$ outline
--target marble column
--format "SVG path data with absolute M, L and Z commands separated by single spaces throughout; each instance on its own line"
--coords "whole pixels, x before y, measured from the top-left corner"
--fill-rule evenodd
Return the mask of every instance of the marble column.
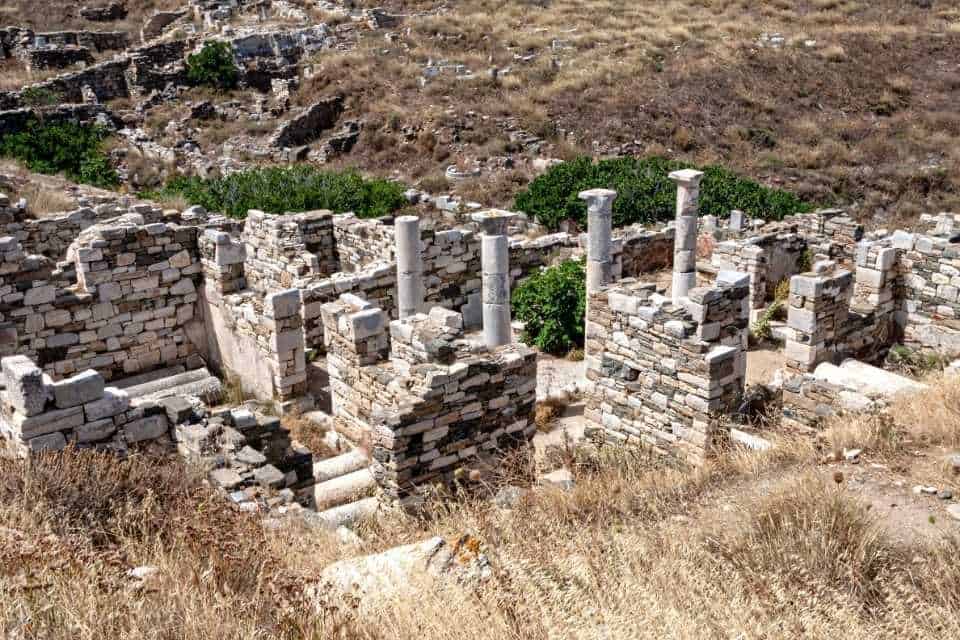
M 668 177 L 677 184 L 676 219 L 672 292 L 672 300 L 676 305 L 696 284 L 696 251 L 697 235 L 699 188 L 703 173 L 692 169 L 685 169 L 670 173 Z
M 588 206 L 587 227 L 588 239 L 586 269 L 586 289 L 588 297 L 610 283 L 612 278 L 613 263 L 611 250 L 612 244 L 612 205 L 617 196 L 617 191 L 606 189 L 591 189 L 579 193 L 579 198 L 586 201 Z
M 397 292 L 399 312 L 399 318 L 403 319 L 418 313 L 422 310 L 424 299 L 423 274 L 419 220 L 417 216 L 401 216 L 396 219 L 394 225 L 395 229 L 397 270 Z
M 507 225 L 515 216 L 511 211 L 489 210 L 472 215 L 473 220 L 479 223 L 483 232 L 481 241 L 482 310 L 484 343 L 490 350 L 512 342 L 511 321 L 509 267 L 509 241 L 507 233 Z

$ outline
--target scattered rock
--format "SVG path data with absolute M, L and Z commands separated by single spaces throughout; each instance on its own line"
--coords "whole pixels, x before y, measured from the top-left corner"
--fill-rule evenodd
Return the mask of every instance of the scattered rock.
M 494 498 L 494 502 L 496 506 L 502 509 L 510 509 L 517 505 L 524 497 L 530 493 L 529 490 L 524 488 L 509 485 L 500 489 Z
M 949 515 L 956 520 L 960 520 L 960 504 L 950 504 L 946 509 Z
M 943 489 L 937 493 L 937 497 L 943 500 L 950 500 L 953 498 L 953 494 L 951 490 L 947 489 Z
M 564 491 L 570 491 L 575 487 L 575 482 L 571 472 L 565 468 L 561 468 L 540 477 L 539 482 L 541 485 L 554 487 Z
M 129 570 L 126 573 L 127 576 L 138 580 L 144 580 L 156 574 L 159 570 L 156 566 L 143 565 Z
M 491 576 L 490 564 L 481 541 L 469 534 L 448 542 L 439 536 L 419 543 L 397 547 L 382 553 L 339 561 L 322 570 L 320 584 L 311 590 L 318 609 L 341 605 L 365 607 L 388 601 L 399 595 L 415 593 L 424 588 L 435 586 L 447 589 L 460 585 L 477 584 Z
M 844 459 L 848 462 L 855 463 L 853 464 L 859 463 L 862 449 L 844 449 Z

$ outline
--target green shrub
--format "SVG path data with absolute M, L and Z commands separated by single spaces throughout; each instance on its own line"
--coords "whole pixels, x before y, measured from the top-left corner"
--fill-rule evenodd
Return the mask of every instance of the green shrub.
M 186 62 L 187 78 L 191 84 L 199 86 L 209 86 L 225 90 L 235 88 L 239 80 L 239 72 L 234 60 L 232 48 L 228 43 L 219 41 L 206 41 L 199 53 L 189 55 Z
M 67 122 L 55 123 L 31 119 L 22 131 L 0 137 L 0 156 L 14 158 L 25 163 L 31 171 L 47 174 L 63 173 L 71 180 L 100 187 L 113 187 L 119 183 L 118 176 L 102 149 L 103 140 L 109 135 L 104 128 Z
M 62 100 L 61 95 L 57 92 L 45 87 L 26 87 L 20 93 L 20 99 L 27 107 L 34 107 L 51 106 L 56 104 Z
M 628 157 L 593 162 L 590 158 L 581 157 L 553 167 L 533 181 L 526 190 L 516 195 L 515 208 L 535 216 L 541 224 L 555 230 L 564 219 L 573 219 L 582 225 L 586 224 L 586 203 L 578 198 L 579 191 L 594 188 L 611 188 L 619 192 L 613 207 L 613 226 L 672 220 L 675 214 L 676 185 L 667 177 L 670 172 L 694 165 L 658 157 L 640 159 Z M 740 209 L 756 217 L 779 219 L 786 215 L 812 210 L 812 206 L 787 191 L 765 187 L 753 181 L 742 178 L 720 166 L 700 167 L 704 174 L 700 190 L 700 215 L 727 216 L 732 209 Z
M 161 199 L 180 195 L 189 203 L 236 218 L 244 218 L 249 209 L 256 209 L 275 214 L 325 209 L 340 213 L 350 211 L 363 218 L 377 217 L 386 215 L 405 205 L 404 188 L 401 184 L 381 179 L 366 180 L 354 171 L 341 172 L 321 171 L 306 164 L 287 167 L 270 167 L 249 169 L 220 178 L 204 179 L 196 177 L 182 177 L 174 179 L 158 192 L 142 194 L 148 198 Z
M 571 260 L 543 270 L 529 277 L 516 288 L 511 298 L 515 317 L 526 324 L 521 340 L 529 345 L 534 345 L 546 353 L 563 354 L 576 347 L 582 347 L 584 343 L 584 320 L 586 303 L 585 286 L 585 272 L 583 262 Z

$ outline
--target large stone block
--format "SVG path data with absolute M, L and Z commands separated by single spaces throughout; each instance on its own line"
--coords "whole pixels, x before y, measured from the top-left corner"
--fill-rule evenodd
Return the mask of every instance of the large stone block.
M 52 386 L 55 404 L 58 408 L 63 409 L 79 406 L 103 398 L 105 381 L 99 372 L 92 370 L 88 370 L 66 379 L 54 382 Z
M 166 433 L 168 423 L 165 415 L 152 415 L 129 423 L 124 426 L 124 432 L 128 443 L 134 443 L 158 438 Z
M 0 363 L 6 387 L 5 396 L 8 403 L 17 411 L 26 416 L 34 416 L 43 412 L 47 398 L 47 391 L 44 384 L 42 371 L 26 356 L 19 355 L 3 358 Z
M 106 387 L 103 392 L 103 398 L 85 404 L 84 409 L 85 417 L 88 422 L 94 422 L 106 418 L 112 417 L 126 411 L 129 407 L 129 394 L 124 390 L 111 387 Z

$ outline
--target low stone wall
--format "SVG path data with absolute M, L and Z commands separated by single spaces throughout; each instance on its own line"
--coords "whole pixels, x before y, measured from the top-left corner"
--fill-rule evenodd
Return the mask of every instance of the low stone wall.
M 898 293 L 900 301 L 898 320 L 906 344 L 912 347 L 933 350 L 950 357 L 960 355 L 960 277 L 960 244 L 952 243 L 948 239 L 901 232 L 897 232 L 891 236 L 891 243 L 899 252 L 900 287 Z
M 590 314 L 586 327 L 587 403 L 586 416 L 593 424 L 587 432 L 615 443 L 630 442 L 650 447 L 656 452 L 696 463 L 713 454 L 726 440 L 730 431 L 720 417 L 736 408 L 744 390 L 749 281 L 745 274 L 732 274 L 718 280 L 719 289 L 692 288 L 682 307 L 674 306 L 651 285 L 628 279 L 590 295 Z
M 8 237 L 0 241 L 2 264 L 0 291 L 5 292 L 1 309 L 6 319 L 6 343 L 15 345 L 16 352 L 28 356 L 55 379 L 93 367 L 109 379 L 171 365 L 189 363 L 197 366 L 195 350 L 183 327 L 193 320 L 201 271 L 196 243 L 197 229 L 161 223 L 143 225 L 121 220 L 108 228 L 97 226 L 85 230 L 67 252 L 78 281 L 72 282 L 63 271 L 54 270 L 48 258 L 27 255 L 15 238 Z
M 616 262 L 614 268 L 615 280 L 619 270 L 619 277 L 628 278 L 637 278 L 645 274 L 672 268 L 675 232 L 672 227 L 658 231 L 651 231 L 639 225 L 618 230 L 614 237 L 613 257 Z
M 167 439 L 169 422 L 163 406 L 150 402 L 131 402 L 125 390 L 105 386 L 105 379 L 97 372 L 91 369 L 54 383 L 25 355 L 6 357 L 0 363 L 4 391 L 0 395 L 0 435 L 12 443 L 19 453 L 61 450 L 70 442 L 81 448 L 92 447 L 123 452 L 129 445 L 159 439 Z
M 142 47 L 117 56 L 110 60 L 91 65 L 79 71 L 62 74 L 49 80 L 34 84 L 20 91 L 0 92 L 0 110 L 12 110 L 31 106 L 24 99 L 24 91 L 47 91 L 53 93 L 60 104 L 77 104 L 90 102 L 89 95 L 94 96 L 99 103 L 121 98 L 127 98 L 134 94 L 144 94 L 165 88 L 168 83 L 187 84 L 183 64 L 185 41 L 172 41 Z
M 161 208 L 148 205 L 127 205 L 115 203 L 107 203 L 91 207 L 83 207 L 76 210 L 42 218 L 29 218 L 9 210 L 0 209 L 0 220 L 4 225 L 5 233 L 17 239 L 25 253 L 41 255 L 59 261 L 66 257 L 67 250 L 81 232 L 95 224 L 104 222 L 129 214 L 140 216 L 143 222 L 149 224 L 163 221 L 165 217 L 164 212 Z
M 795 225 L 784 225 L 774 230 L 743 239 L 728 240 L 715 245 L 711 257 L 711 265 L 718 270 L 736 271 L 748 274 L 751 280 L 751 290 L 749 299 L 750 309 L 764 309 L 768 301 L 773 299 L 776 287 L 782 280 L 800 272 L 808 246 L 806 239 L 798 233 Z
M 333 217 L 329 210 L 279 216 L 252 210 L 248 214 L 240 238 L 246 247 L 245 260 L 245 272 L 247 285 L 256 291 L 267 292 L 283 290 L 296 286 L 303 286 L 312 280 L 329 275 L 337 271 L 339 266 L 333 231 Z
M 523 345 L 509 345 L 490 352 L 462 340 L 463 323 L 461 314 L 435 307 L 428 315 L 420 314 L 390 323 L 382 311 L 353 296 L 346 296 L 322 307 L 336 429 L 370 444 L 374 477 L 389 496 L 404 498 L 437 481 L 451 482 L 459 470 L 479 459 L 528 442 L 536 430 L 532 418 L 536 385 L 536 355 Z

